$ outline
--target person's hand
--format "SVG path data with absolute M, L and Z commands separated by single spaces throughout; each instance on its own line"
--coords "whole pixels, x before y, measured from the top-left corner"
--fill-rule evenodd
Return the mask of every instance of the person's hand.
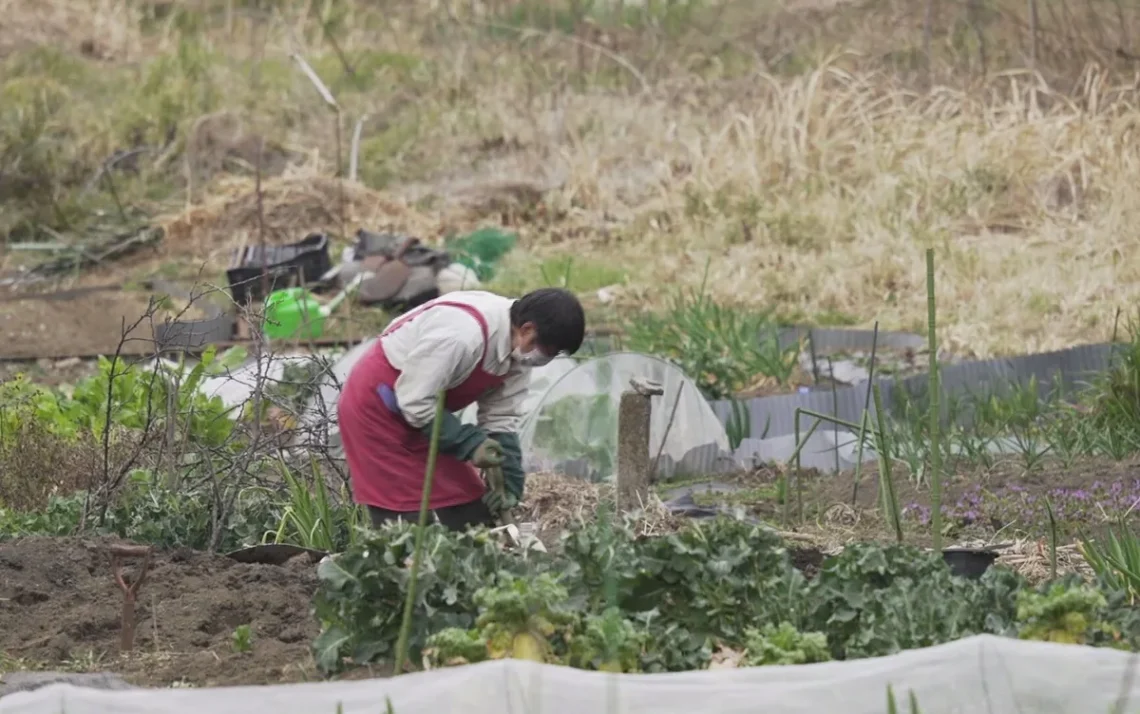
M 518 505 L 518 499 L 508 491 L 504 490 L 488 490 L 483 497 L 483 502 L 493 514 L 497 516 L 513 508 Z
M 503 456 L 503 450 L 501 445 L 495 440 L 488 438 L 477 447 L 471 459 L 471 463 L 478 468 L 483 469 L 497 467 L 502 464 Z

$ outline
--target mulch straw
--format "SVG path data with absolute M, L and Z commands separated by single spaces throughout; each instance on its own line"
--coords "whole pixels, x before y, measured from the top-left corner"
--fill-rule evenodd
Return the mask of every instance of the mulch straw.
M 614 490 L 611 484 L 596 484 L 580 479 L 553 473 L 542 473 L 528 476 L 525 501 L 518 508 L 519 521 L 536 523 L 540 540 L 549 548 L 557 543 L 562 533 L 578 525 L 595 519 L 603 499 L 612 502 Z M 777 531 L 792 549 L 815 549 L 827 556 L 839 554 L 847 543 L 866 539 L 859 537 L 860 512 L 845 504 L 837 504 L 825 512 L 818 529 L 810 532 Z M 1000 549 L 996 564 L 1015 570 L 1035 585 L 1051 577 L 1050 547 L 1046 540 L 1018 539 Z M 642 511 L 636 514 L 636 533 L 641 536 L 656 536 L 676 531 L 687 523 L 689 519 L 671 514 L 656 495 L 650 495 L 650 501 Z M 1057 574 L 1076 573 L 1091 579 L 1093 572 L 1080 553 L 1077 544 L 1058 546 L 1057 553 Z M 984 547 L 986 543 L 979 541 L 956 544 L 965 547 Z
M 602 500 L 612 502 L 614 497 L 613 485 L 592 483 L 578 478 L 552 473 L 539 473 L 527 476 L 525 500 L 518 508 L 518 521 L 537 523 L 539 539 L 549 548 L 557 543 L 562 533 L 578 525 L 596 519 Z M 686 519 L 672 514 L 655 494 L 651 494 L 648 503 L 634 515 L 635 534 L 639 536 L 654 536 L 676 531 L 686 523 Z
M 1014 542 L 1010 547 L 1002 550 L 996 563 L 1015 570 L 1035 584 L 1048 580 L 1051 576 L 1051 564 L 1050 549 L 1047 541 L 1022 539 Z M 1076 573 L 1087 579 L 1093 578 L 1095 574 L 1081 554 L 1076 543 L 1057 547 L 1057 571 L 1059 576 L 1071 573 Z

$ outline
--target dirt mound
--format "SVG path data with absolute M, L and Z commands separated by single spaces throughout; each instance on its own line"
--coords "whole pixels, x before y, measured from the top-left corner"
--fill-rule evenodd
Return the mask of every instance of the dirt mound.
M 111 564 L 101 548 L 106 540 L 70 538 L 28 538 L 0 544 L 0 652 L 34 665 L 84 664 L 121 673 L 132 683 L 158 686 L 180 681 L 201 685 L 249 684 L 314 678 L 309 647 L 320 628 L 310 614 L 310 604 L 317 583 L 315 566 L 303 557 L 281 566 L 241 564 L 227 558 L 185 550 L 157 554 L 139 594 L 136 610 L 137 628 L 134 654 L 121 658 L 118 653 L 123 596 L 112 575 Z M 251 650 L 242 654 L 233 649 L 233 632 L 241 625 L 251 626 Z M 134 580 L 136 569 L 130 565 L 125 572 L 129 582 Z

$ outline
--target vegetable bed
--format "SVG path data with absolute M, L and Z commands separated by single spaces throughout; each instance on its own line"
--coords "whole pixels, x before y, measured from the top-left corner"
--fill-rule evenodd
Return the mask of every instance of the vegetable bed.
M 1011 570 L 995 566 L 977 581 L 952 576 L 941 556 L 909 546 L 854 544 L 824 561 L 812 579 L 794 566 L 791 552 L 774 533 L 739 520 L 723 517 L 690 525 L 665 537 L 637 537 L 628 523 L 586 524 L 568 533 L 552 552 L 507 552 L 487 530 L 455 535 L 434 524 L 428 528 L 409 641 L 412 661 L 430 667 L 453 666 L 506 656 L 597 670 L 632 672 L 665 672 L 731 666 L 802 663 L 877 656 L 940 643 L 979 633 L 1137 650 L 1140 646 L 1140 613 L 1132 606 L 1134 593 L 1123 582 L 1085 581 L 1075 574 L 1036 587 Z M 326 672 L 394 658 L 416 529 L 408 524 L 391 524 L 320 567 L 315 609 L 323 629 L 314 646 L 318 666 Z

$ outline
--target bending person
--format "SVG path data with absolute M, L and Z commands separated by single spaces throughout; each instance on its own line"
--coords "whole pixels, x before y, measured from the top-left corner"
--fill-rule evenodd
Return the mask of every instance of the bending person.
M 524 480 L 518 434 L 522 404 L 529 385 L 529 369 L 547 364 L 558 354 L 575 354 L 584 340 L 585 316 L 579 300 L 567 290 L 539 289 L 515 300 L 480 291 L 454 292 L 426 303 L 394 321 L 350 372 L 337 405 L 339 427 L 356 502 L 368 507 L 373 525 L 400 518 L 418 520 L 438 390 L 447 390 L 429 507 L 442 524 L 457 531 L 472 525 L 493 525 L 498 515 L 519 503 L 523 496 Z M 455 414 L 478 402 L 478 425 L 463 424 Z M 483 481 L 480 468 L 501 477 Z

